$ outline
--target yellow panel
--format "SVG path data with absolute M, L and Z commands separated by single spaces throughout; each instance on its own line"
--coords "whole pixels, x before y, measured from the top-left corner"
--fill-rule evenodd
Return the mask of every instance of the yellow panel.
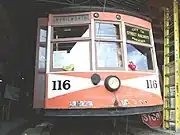
M 167 54 L 169 54 L 169 47 L 167 47 L 169 44 L 169 37 L 168 39 L 169 31 L 169 10 L 167 7 L 164 11 L 164 93 L 163 91 L 164 95 L 164 102 L 163 117 L 163 127 L 165 128 L 169 128 L 169 123 L 165 121 L 170 119 L 169 117 L 170 113 L 169 115 L 169 110 L 165 109 L 168 108 L 169 108 L 169 102 L 167 98 L 165 97 L 167 97 L 169 92 L 169 88 L 166 86 L 169 85 L 169 77 L 166 77 L 166 76 L 169 72 L 169 68 L 166 66 L 169 62 L 169 57 L 167 57 Z
M 175 129 L 176 131 L 180 130 L 180 94 L 179 96 L 180 92 L 180 80 L 179 76 L 180 70 L 180 66 L 179 49 L 180 49 L 179 42 L 179 20 L 178 13 L 179 15 L 178 10 L 178 1 L 176 0 L 173 1 L 174 11 L 174 41 L 175 45 L 174 49 L 175 53 Z

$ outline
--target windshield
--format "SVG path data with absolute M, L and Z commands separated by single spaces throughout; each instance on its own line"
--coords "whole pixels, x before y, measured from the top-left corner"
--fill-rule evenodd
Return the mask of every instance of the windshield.
M 129 65 L 132 63 L 136 65 L 136 71 L 146 71 L 153 70 L 153 62 L 152 47 L 150 39 L 149 31 L 143 28 L 139 28 L 135 26 L 131 26 L 125 25 L 125 29 L 123 34 L 122 23 L 120 22 L 95 21 L 93 25 L 89 23 L 79 24 L 74 25 L 70 24 L 65 26 L 55 26 L 52 28 L 51 43 L 51 47 L 50 64 L 51 62 L 50 70 L 53 71 L 79 71 L 79 72 L 95 70 L 127 70 L 131 71 Z M 42 48 L 40 51 L 40 55 L 43 56 L 45 54 L 45 50 Z M 41 60 L 43 64 L 43 57 L 40 57 Z M 44 66 L 42 64 L 38 66 Z M 128 69 L 124 68 L 128 67 Z

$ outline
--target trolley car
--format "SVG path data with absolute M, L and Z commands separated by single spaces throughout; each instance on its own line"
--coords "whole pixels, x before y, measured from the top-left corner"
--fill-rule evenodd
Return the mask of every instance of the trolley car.
M 40 18 L 38 19 L 36 63 L 34 95 L 34 109 L 40 109 L 44 111 L 46 116 L 118 116 L 139 114 L 155 112 L 161 111 L 163 103 L 161 95 L 161 91 L 159 81 L 159 75 L 157 63 L 151 22 L 144 17 L 137 16 L 123 12 L 111 12 L 90 11 L 86 12 L 49 14 L 48 18 Z

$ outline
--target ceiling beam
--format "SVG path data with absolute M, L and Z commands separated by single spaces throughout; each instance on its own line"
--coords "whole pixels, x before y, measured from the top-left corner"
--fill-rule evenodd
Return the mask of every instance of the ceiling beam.
M 171 5 L 173 1 L 171 0 L 148 0 L 148 5 L 154 7 L 158 8 L 163 7 L 169 7 L 169 5 Z
M 154 39 L 154 43 L 157 44 L 162 44 L 163 46 L 164 42 L 163 39 L 155 38 Z

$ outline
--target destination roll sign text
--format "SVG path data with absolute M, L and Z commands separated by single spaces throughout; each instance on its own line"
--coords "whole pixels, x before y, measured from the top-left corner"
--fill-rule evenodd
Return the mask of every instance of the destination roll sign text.
M 78 23 L 86 21 L 90 20 L 89 19 L 89 15 L 88 14 L 84 14 L 82 15 L 78 15 L 64 16 L 54 16 L 53 19 L 53 24 L 56 25 L 60 25 L 69 24 Z
M 142 43 L 150 44 L 150 38 L 149 31 L 147 30 L 142 29 L 130 26 L 127 26 L 126 24 L 126 37 L 128 41 L 132 41 Z

